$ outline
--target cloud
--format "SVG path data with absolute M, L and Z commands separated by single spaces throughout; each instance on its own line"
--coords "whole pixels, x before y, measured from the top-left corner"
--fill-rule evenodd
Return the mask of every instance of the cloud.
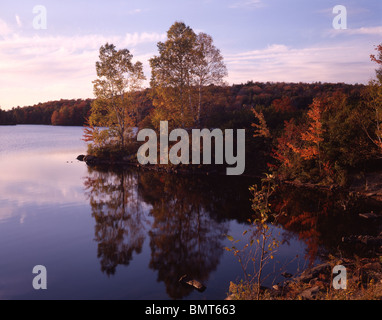
M 2 36 L 3 37 L 8 35 L 12 33 L 13 31 L 6 22 L 0 19 L 0 36 Z
M 0 107 L 7 108 L 19 105 L 23 106 L 45 101 L 66 98 L 88 98 L 93 96 L 92 81 L 96 78 L 95 63 L 98 59 L 99 48 L 107 42 L 115 44 L 117 48 L 128 48 L 134 55 L 133 60 L 138 60 L 144 63 L 145 71 L 149 70 L 147 61 L 142 60 L 142 55 L 138 53 L 143 50 L 147 59 L 147 54 L 154 50 L 157 42 L 165 39 L 166 34 L 145 32 L 139 33 L 129 33 L 119 36 L 106 36 L 95 34 L 75 36 L 41 36 L 37 34 L 29 37 L 9 33 L 6 28 L 2 28 L 6 36 L 0 40 Z M 0 28 L 4 25 L 0 24 Z
M 136 8 L 138 9 L 134 9 L 127 12 L 127 14 L 132 15 L 138 14 L 142 12 L 142 9 Z
M 356 29 L 348 29 L 342 30 L 346 33 L 352 35 L 377 35 L 382 36 L 382 26 L 378 26 L 374 27 L 363 27 Z
M 237 83 L 246 82 L 249 80 L 259 81 L 290 82 L 335 82 L 358 83 L 367 83 L 374 74 L 374 67 L 370 61 L 369 56 L 373 49 L 373 44 L 365 41 L 363 43 L 355 42 L 340 43 L 332 46 L 315 46 L 303 48 L 295 48 L 280 44 L 271 45 L 263 49 L 227 55 L 225 57 L 229 73 L 228 81 L 231 83 Z
M 17 15 L 15 16 L 16 22 L 19 28 L 21 28 L 23 25 L 21 20 L 19 16 Z
M 239 8 L 256 8 L 263 7 L 264 5 L 262 1 L 263 0 L 248 0 L 244 1 L 240 1 L 233 4 L 228 7 L 231 8 L 236 9 Z

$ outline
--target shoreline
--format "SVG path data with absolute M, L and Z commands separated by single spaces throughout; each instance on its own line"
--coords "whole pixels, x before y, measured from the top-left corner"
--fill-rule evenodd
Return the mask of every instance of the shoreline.
M 106 168 L 118 166 L 127 167 L 133 167 L 147 171 L 151 171 L 178 174 L 184 174 L 188 175 L 192 174 L 205 175 L 226 175 L 225 167 L 214 165 L 172 165 L 150 164 L 142 165 L 137 162 L 135 154 L 119 159 L 97 157 L 92 155 L 78 155 L 77 160 L 84 162 L 91 167 L 101 166 Z M 361 179 L 355 175 L 351 176 L 351 181 L 348 186 L 342 186 L 335 184 L 326 185 L 308 182 L 303 182 L 296 180 L 278 180 L 278 183 L 292 186 L 298 188 L 303 188 L 316 190 L 333 192 L 337 191 L 346 192 L 350 195 L 356 195 L 382 202 L 382 171 L 377 171 L 364 174 Z M 245 174 L 239 176 L 258 179 L 264 178 L 264 173 L 253 173 Z

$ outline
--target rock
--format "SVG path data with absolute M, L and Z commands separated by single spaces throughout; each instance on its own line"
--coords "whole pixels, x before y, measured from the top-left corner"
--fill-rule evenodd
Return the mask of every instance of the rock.
M 82 161 L 84 161 L 85 155 L 79 155 L 77 158 L 77 160 Z
M 186 275 L 183 275 L 179 280 L 179 282 L 186 284 L 193 287 L 197 290 L 201 292 L 203 292 L 206 288 L 202 283 L 196 280 L 190 278 Z
M 84 157 L 83 160 L 84 162 L 85 160 L 86 164 L 90 166 L 100 164 L 101 162 L 101 160 L 100 159 L 96 157 L 91 155 L 88 155 Z
M 281 289 L 279 285 L 274 285 L 273 284 L 272 289 L 276 291 L 280 291 Z
M 320 287 L 316 286 L 314 287 L 313 287 L 303 291 L 304 292 L 300 293 L 301 298 L 307 300 L 312 300 L 316 298 L 318 291 L 319 293 L 319 288 Z

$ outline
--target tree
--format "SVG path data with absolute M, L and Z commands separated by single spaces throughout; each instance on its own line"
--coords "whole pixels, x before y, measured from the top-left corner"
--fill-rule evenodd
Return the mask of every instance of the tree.
M 278 176 L 283 179 L 290 178 L 294 178 L 295 176 L 300 174 L 301 168 L 301 156 L 294 151 L 298 148 L 301 148 L 302 143 L 300 138 L 301 134 L 301 130 L 296 124 L 294 119 L 284 122 L 284 129 L 280 137 L 276 138 L 276 145 L 273 151 L 272 155 L 274 159 L 278 161 Z
M 259 112 L 252 108 L 252 111 L 256 119 L 259 123 L 252 123 L 252 127 L 256 128 L 255 129 L 254 133 L 254 137 L 260 137 L 267 138 L 271 138 L 271 135 L 265 119 L 263 114 L 261 111 Z
M 324 131 L 322 121 L 323 104 L 320 100 L 314 99 L 307 114 L 309 121 L 309 126 L 307 130 L 301 134 L 301 138 L 305 145 L 306 146 L 298 151 L 304 160 L 308 160 L 318 158 L 319 169 L 321 173 L 321 158 L 320 147 L 323 140 L 322 136 Z
M 297 111 L 296 110 L 296 109 L 292 104 L 290 97 L 286 96 L 281 99 L 275 99 L 272 103 L 273 108 L 279 113 L 285 113 L 289 112 L 289 113 Z
M 198 90 L 198 98 L 197 121 L 198 125 L 200 125 L 201 112 L 202 106 L 202 99 L 203 89 L 211 85 L 222 85 L 224 77 L 228 75 L 227 69 L 223 61 L 223 58 L 221 54 L 219 49 L 214 46 L 212 37 L 207 34 L 203 33 L 199 33 L 196 39 L 196 43 L 197 61 L 194 72 L 196 79 L 196 83 Z
M 377 78 L 381 84 L 382 82 L 382 43 L 375 48 L 375 50 L 379 52 L 378 53 L 377 58 L 374 54 L 370 55 L 370 58 L 371 60 L 379 65 L 381 66 L 377 69 L 376 70 L 376 74 Z
M 192 74 L 192 69 L 196 62 L 196 54 L 195 49 L 196 35 L 193 30 L 182 22 L 175 22 L 171 27 L 167 33 L 167 41 L 158 43 L 159 56 L 156 56 L 149 60 L 152 71 L 151 85 L 154 91 L 154 99 L 153 104 L 158 109 L 161 116 L 166 117 L 159 120 L 168 120 L 175 125 L 180 125 L 183 127 L 192 123 L 192 98 L 191 94 Z M 185 107 L 189 104 L 189 108 Z
M 372 61 L 377 63 L 380 67 L 376 71 L 376 75 L 377 79 L 371 80 L 366 88 L 363 93 L 364 102 L 363 107 L 366 112 L 361 119 L 361 124 L 362 128 L 369 138 L 377 147 L 382 154 L 382 44 L 375 49 L 378 51 L 378 57 L 371 55 L 370 57 Z
M 154 97 L 153 103 L 156 110 L 156 119 L 154 116 L 154 121 L 161 120 L 167 120 L 174 125 L 182 126 L 182 127 L 200 124 L 201 114 L 203 102 L 203 90 L 208 86 L 214 84 L 221 84 L 223 79 L 227 74 L 227 70 L 223 62 L 223 58 L 218 49 L 214 46 L 212 37 L 203 33 L 197 34 L 188 26 L 182 22 L 176 22 L 168 29 L 166 42 L 159 42 L 158 47 L 159 55 L 150 59 L 150 64 L 152 71 L 151 85 L 153 89 Z
M 136 124 L 135 117 L 135 113 L 136 109 L 133 95 L 141 88 L 142 82 L 145 78 L 143 72 L 143 67 L 141 62 L 132 63 L 133 55 L 126 49 L 117 50 L 113 44 L 107 44 L 101 47 L 99 56 L 100 61 L 96 62 L 96 68 L 98 79 L 93 81 L 94 87 L 94 94 L 96 98 L 92 105 L 91 112 L 89 119 L 89 125 L 91 129 L 94 140 L 100 140 L 104 142 L 109 139 L 115 140 L 121 147 L 125 147 L 125 137 L 129 130 Z M 101 131 L 95 127 L 106 127 L 107 129 Z

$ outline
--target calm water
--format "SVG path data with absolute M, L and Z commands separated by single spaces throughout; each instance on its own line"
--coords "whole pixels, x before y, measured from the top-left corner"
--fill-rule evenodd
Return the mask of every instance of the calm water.
M 227 294 L 230 280 L 239 280 L 243 274 L 235 257 L 223 247 L 232 245 L 225 235 L 230 235 L 241 240 L 243 231 L 249 229 L 246 220 L 251 216 L 248 186 L 257 181 L 238 177 L 186 177 L 128 170 L 100 171 L 88 168 L 85 163 L 76 160 L 77 155 L 86 153 L 86 146 L 81 140 L 82 128 L 72 127 L 28 126 L 0 127 L 0 299 L 224 299 Z M 294 273 L 315 260 L 322 247 L 336 246 L 339 235 L 338 230 L 329 230 L 331 236 L 323 235 L 328 228 L 317 219 L 316 211 L 312 209 L 312 214 L 307 217 L 288 219 L 272 229 L 282 243 L 272 263 L 267 266 L 267 273 L 280 270 Z M 32 286 L 33 275 L 32 270 L 35 265 L 45 265 L 48 273 L 48 289 L 36 291 Z M 185 274 L 203 282 L 207 288 L 203 293 L 178 283 L 178 279 Z M 269 278 L 268 282 L 282 280 L 276 273 Z M 284 196 L 279 204 L 287 208 L 289 203 Z M 306 214 L 305 204 L 301 204 L 300 211 Z M 312 201 L 308 200 L 306 205 L 312 208 Z

